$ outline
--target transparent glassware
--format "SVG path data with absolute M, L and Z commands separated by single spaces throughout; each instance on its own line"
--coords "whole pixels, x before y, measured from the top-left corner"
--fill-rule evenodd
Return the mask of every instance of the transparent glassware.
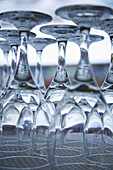
M 50 25 L 42 26 L 40 29 L 41 32 L 43 33 L 52 35 L 56 40 L 58 44 L 58 52 L 59 50 L 58 57 L 58 62 L 57 69 L 51 83 L 47 89 L 46 93 L 45 94 L 46 101 L 49 101 L 55 103 L 53 104 L 57 104 L 62 98 L 64 94 L 66 89 L 70 84 L 70 79 L 67 72 L 66 64 L 65 59 L 66 49 L 68 38 L 74 34 L 75 34 L 78 29 L 76 25 L 66 25 L 58 24 L 60 25 L 55 24 L 54 25 Z
M 106 7 L 102 6 L 90 5 L 86 5 L 82 4 L 84 5 L 73 5 L 61 7 L 55 11 L 56 15 L 57 15 L 64 19 L 70 20 L 77 24 L 80 31 L 81 40 L 80 47 L 80 54 L 81 52 L 80 60 L 77 66 L 76 70 L 75 75 L 70 86 L 68 87 L 62 100 L 58 105 L 56 110 L 57 114 L 57 119 L 61 121 L 59 121 L 59 125 L 61 132 L 61 137 L 63 133 L 63 131 L 66 131 L 65 136 L 67 136 L 67 139 L 73 140 L 74 137 L 75 140 L 75 133 L 76 135 L 80 135 L 82 136 L 82 140 L 84 147 L 82 154 L 82 155 L 87 158 L 85 159 L 90 161 L 90 157 L 93 153 L 92 148 L 95 152 L 99 150 L 94 148 L 99 148 L 100 152 L 102 151 L 103 153 L 103 142 L 102 138 L 103 130 L 103 124 L 104 116 L 108 115 L 111 116 L 110 113 L 109 109 L 98 85 L 95 78 L 92 67 L 89 61 L 88 44 L 89 35 L 91 27 L 93 27 L 94 26 L 96 22 L 113 14 L 113 12 L 111 8 Z M 76 113 L 76 105 L 77 105 L 82 109 L 83 107 L 91 109 L 90 114 L 89 112 L 87 119 L 84 115 L 84 114 L 80 112 Z M 70 139 L 70 131 L 72 136 L 73 133 L 73 135 L 72 139 L 71 137 Z M 75 112 L 73 111 L 71 110 L 75 110 Z
M 110 117 L 109 115 L 105 115 L 104 120 L 104 143 L 105 148 L 108 153 L 112 153 L 113 155 L 113 148 L 112 150 L 113 142 L 113 122 L 112 124 L 113 120 L 113 100 L 112 102 L 113 96 L 113 74 L 112 76 L 113 62 L 112 60 L 113 56 L 113 32 L 112 34 L 113 28 L 112 29 L 113 23 L 113 19 L 111 18 L 112 19 L 108 18 L 110 19 L 105 19 L 97 23 L 98 29 L 100 29 L 104 31 L 109 35 L 111 44 L 111 58 L 107 74 L 106 75 L 105 79 L 101 87 L 102 92 L 107 104 L 108 104 L 112 116 Z
M 65 42 L 67 45 L 67 42 L 70 36 L 73 36 L 78 30 L 78 28 L 76 26 L 72 25 L 49 25 L 47 30 L 47 26 L 43 27 L 41 27 L 41 32 L 46 33 L 49 29 L 49 34 L 53 35 L 55 37 L 59 44 L 58 44 L 60 48 L 59 49 L 58 65 L 56 73 L 47 91 L 47 94 L 45 94 L 46 100 L 46 101 L 50 101 L 54 103 L 56 108 L 56 104 L 61 101 L 66 89 L 69 85 L 70 84 L 69 79 L 67 79 L 67 74 L 63 74 L 65 73 L 65 47 L 64 49 Z M 71 141 L 66 139 L 68 138 L 65 135 L 65 129 L 62 133 L 62 137 L 56 136 L 55 157 L 55 164 L 66 163 L 67 163 L 67 161 L 75 160 L 76 158 L 76 162 L 78 161 L 77 157 L 81 156 L 81 152 L 83 148 L 83 144 L 81 141 L 81 136 L 78 137 L 79 141 L 77 144 L 76 139 L 75 141 L 76 137 Z M 78 105 L 77 104 L 74 108 L 76 112 L 78 112 L 84 120 L 82 121 L 84 121 L 86 117 L 84 112 L 82 111 Z M 59 122 L 57 117 L 55 128 L 59 130 Z M 68 85 L 67 87 L 64 80 L 68 80 L 68 81 L 65 82 L 69 84 Z M 65 117 L 65 111 L 61 114 Z M 50 90 L 51 87 L 51 91 L 50 95 L 48 95 Z M 64 87 L 63 93 L 61 93 L 61 91 Z M 57 94 L 54 100 L 54 98 L 53 98 L 55 94 Z M 78 149 L 78 146 L 80 146 L 80 149 Z M 55 90 L 53 90 L 54 86 L 55 88 Z M 63 73 L 62 75 L 62 71 L 63 69 Z M 61 121 L 61 122 L 63 121 L 59 118 Z M 64 77 L 62 76 L 65 75 Z M 61 87 L 64 86 L 63 88 Z M 59 96 L 60 98 L 57 97 Z M 58 93 L 59 91 L 59 95 Z M 60 137 L 60 141 L 59 139 Z M 53 85 L 53 88 L 52 87 Z M 54 92 L 55 91 L 57 92 Z M 55 113 L 56 115 L 56 112 Z
M 41 127 L 43 130 L 43 132 L 47 131 L 46 136 L 46 140 L 49 132 L 49 128 L 50 122 L 51 117 L 49 109 L 46 111 L 46 104 L 43 96 L 32 75 L 28 61 L 28 54 L 27 50 L 29 39 L 30 30 L 37 25 L 46 23 L 52 20 L 51 16 L 43 13 L 32 11 L 22 11 L 11 11 L 0 13 L 0 20 L 11 23 L 15 25 L 19 31 L 20 47 L 19 57 L 16 69 L 13 80 L 11 81 L 10 85 L 3 96 L 0 102 L 1 112 L 0 117 L 2 134 L 10 129 L 13 134 L 16 129 L 19 145 L 27 148 L 31 150 L 21 156 L 21 151 L 16 157 L 16 153 L 12 156 L 4 157 L 0 160 L 0 164 L 2 168 L 11 169 L 25 169 L 32 168 L 39 169 L 50 166 L 50 164 L 48 160 L 41 157 L 35 156 L 33 145 L 34 132 L 38 125 L 39 129 L 38 128 L 39 132 L 44 139 L 45 133 L 41 134 Z M 45 122 L 45 117 L 48 122 L 48 126 Z M 38 115 L 40 118 L 38 121 Z M 1 140 L 3 139 L 1 136 Z
M 20 39 L 20 55 L 15 75 L 13 81 L 12 81 L 10 86 L 3 98 L 3 112 L 2 110 L 3 119 L 2 124 L 6 125 L 10 125 L 10 123 L 15 126 L 23 128 L 25 126 L 29 126 L 30 124 L 33 128 L 33 112 L 35 112 L 38 107 L 43 100 L 43 97 L 32 76 L 28 62 L 27 55 L 27 43 L 29 35 L 29 31 L 35 26 L 39 24 L 44 23 L 51 21 L 51 17 L 48 15 L 41 13 L 29 11 L 8 11 L 10 12 L 5 12 L 0 14 L 0 15 L 1 20 L 8 22 L 15 25 L 19 31 Z M 11 106 L 15 108 L 13 109 L 19 113 L 15 114 L 15 122 L 11 122 L 14 121 L 14 120 L 13 116 L 11 116 L 10 110 Z M 26 110 L 25 112 L 23 111 L 27 109 L 25 108 L 30 109 L 28 114 L 26 116 Z M 13 121 L 10 117 L 10 120 L 6 120 L 9 114 L 13 119 Z M 7 109 L 9 113 L 7 114 Z M 29 120 L 24 120 L 27 118 Z M 17 110 L 16 106 L 17 107 L 19 108 Z
M 1 79 L 1 88 L 0 86 L 1 90 L 0 89 L 1 92 L 2 93 L 4 89 L 5 89 L 9 74 L 9 58 L 8 57 L 10 49 L 10 45 L 9 45 L 8 41 L 4 41 L 6 40 L 2 41 L 1 39 L 0 44 L 0 48 L 2 49 L 4 57 L 4 60 L 2 62 L 4 63 L 3 68 L 1 71 L 2 71 L 1 76 L 2 76 Z
M 35 72 L 34 79 L 35 77 L 36 82 L 41 90 L 44 95 L 46 91 L 46 88 L 43 75 L 42 62 L 42 58 L 41 60 L 42 56 L 43 50 L 46 46 L 51 44 L 56 43 L 56 40 L 51 38 L 38 38 L 38 37 L 34 39 L 29 42 L 35 49 L 37 54 L 37 59 L 36 63 L 37 61 Z

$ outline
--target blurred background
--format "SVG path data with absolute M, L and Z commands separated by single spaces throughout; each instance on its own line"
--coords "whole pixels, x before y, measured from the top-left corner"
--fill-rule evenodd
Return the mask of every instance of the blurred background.
M 59 18 L 59 17 L 55 15 L 54 11 L 59 7 L 66 5 L 77 4 L 91 4 L 102 5 L 106 6 L 113 7 L 113 0 L 0 0 L 0 12 L 8 11 L 13 10 L 32 10 L 46 13 L 52 16 L 53 18 L 52 22 L 50 23 L 66 23 L 73 24 L 71 21 L 67 21 Z M 90 33 L 94 34 L 103 35 L 105 39 L 100 42 L 94 43 L 90 45 L 89 50 L 89 59 L 93 67 L 97 82 L 98 82 L 99 86 L 101 85 L 107 73 L 108 67 L 110 60 L 110 47 L 111 49 L 109 37 L 105 32 L 100 30 L 96 30 L 92 28 Z M 53 76 L 54 76 L 57 65 L 58 55 L 58 47 L 56 42 L 55 44 L 49 45 L 43 50 L 42 59 L 43 72 L 46 85 L 47 86 L 49 85 Z M 68 42 L 67 46 L 66 57 L 67 70 L 71 78 L 73 77 L 75 72 L 76 66 L 78 63 L 80 56 L 79 47 L 76 43 Z M 36 61 L 35 63 L 36 55 L 35 51 L 30 45 L 29 47 L 28 56 L 29 62 L 31 67 L 35 67 Z M 36 26 L 32 31 L 33 31 L 40 37 L 52 37 L 41 34 L 39 31 L 40 26 Z M 3 24 L 0 20 L 0 25 L 7 28 L 11 26 L 5 24 Z

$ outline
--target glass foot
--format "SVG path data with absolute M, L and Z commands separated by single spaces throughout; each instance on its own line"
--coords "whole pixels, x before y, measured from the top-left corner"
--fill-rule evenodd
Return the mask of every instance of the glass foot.
M 7 11 L 9 12 L 4 12 L 0 14 L 0 17 L 2 21 L 8 22 L 12 24 L 17 27 L 19 31 L 29 31 L 34 27 L 37 25 L 46 23 L 51 21 L 52 19 L 52 17 L 46 14 L 38 12 L 32 11 Z
M 60 25 L 55 24 L 53 25 L 49 25 L 41 27 L 40 30 L 42 33 L 49 34 L 56 38 L 58 42 L 58 40 L 62 41 L 61 40 L 63 41 L 67 41 L 69 37 L 71 37 L 77 32 L 78 28 L 76 25 L 64 25 L 60 24 Z
M 110 15 L 113 15 L 113 12 L 111 8 L 103 6 L 95 5 L 90 5 L 82 4 L 80 5 L 73 5 L 61 7 L 55 11 L 56 15 L 60 16 L 61 18 L 74 21 L 74 23 L 75 23 L 80 27 L 84 26 L 87 27 L 91 27 L 95 26 L 95 21 L 98 20 L 100 21 L 102 19 L 109 18 Z

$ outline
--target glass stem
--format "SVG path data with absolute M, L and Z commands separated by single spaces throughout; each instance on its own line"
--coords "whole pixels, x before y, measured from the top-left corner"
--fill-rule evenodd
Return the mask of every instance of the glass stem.
M 59 48 L 58 62 L 57 73 L 56 71 L 55 79 L 53 80 L 62 82 L 66 81 L 66 76 L 67 78 L 66 71 L 65 57 L 66 49 L 67 41 L 58 41 L 58 50 Z
M 58 55 L 58 65 L 60 69 L 60 67 L 65 68 L 66 66 L 65 61 L 65 57 L 66 51 L 67 41 L 63 41 L 62 43 L 62 41 L 58 41 L 59 57 Z
M 4 60 L 3 73 L 2 84 L 2 88 L 3 90 L 6 86 L 6 84 L 8 77 L 9 73 L 9 69 L 8 66 L 9 68 L 8 61 L 8 56 L 9 52 L 5 51 L 7 52 L 3 52 L 4 56 Z
M 111 57 L 109 70 L 110 74 L 112 74 L 113 76 L 113 36 L 110 36 L 111 44 Z M 112 84 L 113 83 L 113 79 L 111 79 Z
M 113 34 L 111 37 L 110 35 L 111 47 L 111 58 L 109 67 L 108 72 L 106 78 L 106 80 L 104 80 L 108 83 L 109 83 L 113 84 Z M 102 85 L 102 87 L 103 87 L 103 86 Z
M 111 44 L 111 60 L 110 65 L 111 63 L 113 68 L 113 36 L 110 36 Z
M 11 67 L 10 72 L 7 83 L 6 84 L 6 90 L 7 90 L 11 83 L 14 77 L 16 70 L 17 60 L 17 56 L 18 46 L 16 45 L 12 45 L 11 48 L 11 58 L 12 56 L 11 61 Z
M 42 68 L 41 58 L 42 56 L 42 50 L 38 50 L 36 51 L 37 53 L 37 63 L 35 71 L 35 77 L 36 83 L 37 83 L 39 87 L 44 87 L 42 88 L 46 89 L 45 86 L 43 75 Z
M 31 75 L 28 62 L 27 53 L 27 47 L 28 35 L 29 37 L 28 32 L 20 32 L 20 43 L 21 41 L 20 48 L 20 54 L 19 61 L 17 67 L 16 73 L 15 75 L 15 79 L 21 81 L 25 81 L 30 80 L 32 76 Z
M 87 82 L 87 81 L 91 81 L 94 80 L 93 70 L 92 69 L 91 65 L 89 61 L 88 50 L 89 46 L 88 43 L 89 33 L 90 29 L 84 28 L 82 28 L 81 31 L 81 36 L 80 51 L 80 61 L 79 61 L 75 75 L 75 80 Z

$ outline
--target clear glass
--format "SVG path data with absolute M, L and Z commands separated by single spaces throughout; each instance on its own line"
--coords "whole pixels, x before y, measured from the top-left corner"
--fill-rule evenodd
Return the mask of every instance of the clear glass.
M 32 40 L 30 41 L 32 42 L 28 42 L 35 48 L 37 55 L 37 59 L 36 63 L 37 62 L 35 70 L 34 78 L 35 78 L 37 84 L 41 90 L 44 95 L 46 91 L 46 88 L 43 75 L 42 62 L 42 54 L 44 49 L 47 45 L 55 43 L 56 41 L 55 39 L 45 38 L 36 38 Z
M 28 46 L 30 31 L 36 25 L 48 22 L 52 20 L 51 16 L 42 13 L 30 11 L 18 11 L 12 11 L 0 13 L 0 19 L 7 22 L 14 24 L 18 28 L 19 32 L 20 45 L 19 56 L 18 62 L 16 68 L 13 78 L 10 83 L 10 85 L 5 92 L 0 102 L 1 116 L 0 123 L 1 130 L 1 134 L 10 131 L 13 133 L 15 130 L 17 137 L 16 144 L 24 148 L 28 152 L 23 152 L 19 151 L 17 156 L 14 152 L 15 143 L 14 145 L 12 141 L 12 145 L 10 148 L 10 143 L 9 141 L 6 148 L 10 150 L 10 154 L 6 157 L 2 157 L 0 160 L 0 167 L 8 169 L 40 169 L 46 167 L 50 167 L 49 156 L 45 158 L 38 156 L 35 157 L 34 146 L 38 142 L 34 140 L 35 136 L 34 135 L 37 128 L 42 137 L 44 138 L 45 130 L 47 135 L 46 140 L 48 144 L 48 136 L 50 133 L 51 115 L 49 110 L 46 104 L 43 96 L 32 75 L 28 61 Z M 3 140 L 3 136 L 2 134 L 0 140 Z M 45 121 L 45 118 L 48 122 L 48 125 Z M 41 135 L 42 129 L 44 133 Z M 1 146 L 1 151 L 3 148 Z M 16 148 L 19 150 L 19 147 Z
M 27 44 L 29 39 L 30 29 L 31 29 L 38 24 L 39 24 L 39 20 L 43 23 L 51 21 L 51 17 L 42 13 L 35 12 L 29 11 L 8 11 L 10 12 L 5 12 L 0 14 L 0 16 L 1 20 L 12 23 L 13 24 L 17 27 L 19 31 L 20 45 L 20 53 L 16 71 L 13 79 L 10 86 L 7 90 L 3 97 L 1 102 L 3 105 L 3 109 L 2 113 L 3 117 L 2 125 L 13 125 L 17 127 L 24 127 L 24 123 L 27 122 L 29 126 L 30 123 L 33 129 L 34 125 L 33 124 L 33 115 L 39 105 L 43 101 L 43 97 L 34 80 L 32 76 L 28 62 L 27 55 Z M 17 111 L 18 113 L 14 115 L 16 116 L 15 120 L 14 121 L 13 116 L 9 115 L 13 113 L 9 112 L 9 111 L 11 107 L 9 106 L 11 105 L 15 106 L 14 107 L 15 112 L 18 107 Z M 28 114 L 26 116 L 26 108 L 30 109 Z M 24 23 L 22 19 L 23 17 L 25 18 L 25 22 Z M 9 116 L 13 118 L 7 119 Z M 8 113 L 5 111 L 8 110 Z M 8 17 L 6 17 L 7 15 L 8 13 Z M 32 21 L 28 23 L 28 21 Z M 24 120 L 27 119 L 29 120 Z
M 16 71 L 17 61 L 17 55 L 18 49 L 18 45 L 11 45 L 11 67 L 9 76 L 7 81 L 6 86 L 4 90 L 4 94 L 5 92 L 8 88 L 8 86 L 9 88 L 14 77 Z
M 112 110 L 113 106 L 112 98 L 113 100 L 112 94 L 113 96 L 113 78 L 112 73 L 113 75 L 112 71 L 113 67 L 113 36 L 112 32 L 113 28 L 112 29 L 113 25 L 113 20 L 111 19 L 104 19 L 106 20 L 102 20 L 102 21 L 97 23 L 98 25 L 98 29 L 104 30 L 109 36 L 110 37 L 111 47 L 111 58 L 107 74 L 106 75 L 105 79 L 101 87 L 102 92 L 108 105 L 109 106 L 111 115 L 105 115 L 104 118 L 104 133 L 103 137 L 104 143 L 104 147 L 106 152 L 113 154 L 112 145 L 113 147 L 113 114 Z
M 77 24 L 80 30 L 80 35 L 81 39 L 80 46 L 80 59 L 75 72 L 75 75 L 70 86 L 68 87 L 62 100 L 58 105 L 56 111 L 57 109 L 57 119 L 61 121 L 59 121 L 59 126 L 61 130 L 61 137 L 65 127 L 66 129 L 65 136 L 72 141 L 76 137 L 70 138 L 70 134 L 74 136 L 76 134 L 80 135 L 81 133 L 82 139 L 82 144 L 84 145 L 81 153 L 83 157 L 90 161 L 90 156 L 95 153 L 98 154 L 97 150 L 103 151 L 103 126 L 104 128 L 103 122 L 104 118 L 108 115 L 110 115 L 110 112 L 105 100 L 99 87 L 97 83 L 94 75 L 93 70 L 89 61 L 88 44 L 89 35 L 90 31 L 90 28 L 94 26 L 96 21 L 99 21 L 113 13 L 112 9 L 101 6 L 90 5 L 86 5 L 75 5 L 65 6 L 58 9 L 55 12 L 57 15 L 64 19 L 70 20 Z M 77 112 L 76 106 L 80 106 L 81 112 Z

